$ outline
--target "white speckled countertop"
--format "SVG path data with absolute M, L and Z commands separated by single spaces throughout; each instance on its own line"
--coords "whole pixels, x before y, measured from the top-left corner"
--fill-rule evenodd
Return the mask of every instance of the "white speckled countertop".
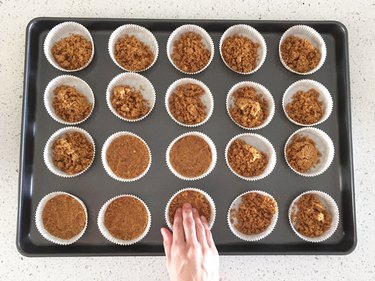
M 344 23 L 349 31 L 354 154 L 358 239 L 357 249 L 349 256 L 229 256 L 221 257 L 221 280 L 375 280 L 375 174 L 373 168 L 375 164 L 375 124 L 375 29 L 375 1 L 357 1 L 335 0 L 327 4 L 323 1 L 292 0 L 286 1 L 221 1 L 214 0 L 198 1 L 174 0 L 166 1 L 113 0 L 101 1 L 72 1 L 0 0 L 0 19 L 1 23 L 0 52 L 0 135 L 0 280 L 77 280 L 168 280 L 163 257 L 112 257 L 90 258 L 25 258 L 18 253 L 15 246 L 18 185 L 19 149 L 24 58 L 25 27 L 32 18 L 43 16 L 73 17 L 150 18 L 245 19 L 279 20 L 295 19 L 338 20 Z

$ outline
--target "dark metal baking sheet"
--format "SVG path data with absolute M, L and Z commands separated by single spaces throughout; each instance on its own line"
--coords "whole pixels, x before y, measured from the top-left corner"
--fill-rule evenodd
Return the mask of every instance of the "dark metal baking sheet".
M 356 236 L 351 133 L 350 98 L 347 30 L 341 23 L 332 21 L 285 21 L 185 20 L 38 18 L 31 21 L 27 28 L 21 148 L 20 161 L 18 226 L 16 243 L 19 251 L 25 256 L 80 256 L 103 255 L 163 255 L 162 239 L 159 230 L 164 224 L 164 208 L 169 198 L 179 189 L 191 186 L 205 190 L 212 196 L 217 206 L 217 218 L 212 230 L 220 254 L 349 254 L 356 246 Z M 93 36 L 95 47 L 95 56 L 88 68 L 73 74 L 85 80 L 92 88 L 96 98 L 95 108 L 91 117 L 79 126 L 85 129 L 93 136 L 98 153 L 91 168 L 85 173 L 75 178 L 63 179 L 49 172 L 43 161 L 42 152 L 46 141 L 53 132 L 62 127 L 49 116 L 43 106 L 43 93 L 48 82 L 56 76 L 64 74 L 51 66 L 44 56 L 42 47 L 47 32 L 57 24 L 67 20 L 77 21 L 87 27 Z M 174 80 L 186 76 L 176 70 L 168 60 L 165 52 L 168 35 L 177 27 L 186 23 L 198 24 L 207 30 L 215 43 L 214 59 L 207 69 L 194 77 L 207 84 L 214 96 L 215 108 L 211 119 L 197 130 L 205 133 L 212 138 L 218 148 L 218 159 L 216 167 L 210 175 L 200 181 L 188 182 L 180 180 L 169 171 L 165 163 L 165 152 L 168 145 L 175 137 L 190 130 L 178 125 L 169 117 L 164 107 L 165 91 Z M 153 32 L 159 44 L 160 54 L 156 64 L 150 69 L 143 73 L 154 84 L 157 95 L 156 106 L 150 115 L 141 122 L 127 123 L 114 116 L 107 107 L 105 100 L 105 90 L 110 80 L 122 71 L 113 63 L 108 54 L 107 43 L 111 32 L 121 25 L 128 23 L 140 24 Z M 283 157 L 283 148 L 287 139 L 298 127 L 287 120 L 281 108 L 282 95 L 289 84 L 306 77 L 319 81 L 327 87 L 332 95 L 334 108 L 331 117 L 318 127 L 328 133 L 334 142 L 336 152 L 332 165 L 324 174 L 313 178 L 300 177 L 289 169 Z M 267 178 L 254 182 L 248 182 L 240 179 L 230 172 L 225 163 L 224 150 L 227 143 L 233 136 L 244 131 L 233 123 L 227 115 L 225 107 L 226 94 L 232 85 L 243 80 L 256 81 L 266 86 L 274 96 L 276 107 L 275 117 L 268 126 L 255 132 L 268 138 L 276 148 L 277 162 L 275 169 Z M 57 246 L 45 240 L 37 231 L 34 220 L 34 216 L 37 204 L 44 195 L 57 190 L 69 192 L 81 198 L 87 205 L 89 216 L 88 230 L 79 241 L 69 246 Z M 103 203 L 110 198 L 123 193 L 130 193 L 141 197 L 148 205 L 152 214 L 152 225 L 149 234 L 140 242 L 132 246 L 116 246 L 107 241 L 99 232 L 96 222 L 98 212 Z M 337 231 L 326 242 L 312 244 L 304 242 L 294 234 L 288 223 L 287 212 L 290 203 L 298 194 L 311 189 L 318 189 L 329 193 L 336 201 L 340 210 L 340 222 Z M 265 190 L 274 196 L 279 206 L 279 220 L 272 234 L 259 242 L 249 243 L 238 239 L 230 231 L 226 222 L 226 214 L 232 200 L 241 193 L 253 189 Z M 153 162 L 149 173 L 143 178 L 133 183 L 119 183 L 107 175 L 101 164 L 100 151 L 105 139 L 113 133 L 121 130 L 128 130 L 139 135 L 147 141 L 153 153 Z M 314 74 L 304 77 L 289 72 L 281 65 L 278 55 L 279 38 L 286 29 L 295 24 L 306 24 L 316 29 L 323 37 L 327 46 L 327 60 L 321 69 Z M 244 76 L 230 71 L 221 60 L 218 50 L 219 37 L 229 26 L 241 23 L 249 24 L 261 32 L 267 42 L 268 52 L 265 63 L 255 74 Z

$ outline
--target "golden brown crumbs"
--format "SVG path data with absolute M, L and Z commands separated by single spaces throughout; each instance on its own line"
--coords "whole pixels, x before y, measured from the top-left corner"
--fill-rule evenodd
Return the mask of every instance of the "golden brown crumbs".
M 67 240 L 71 239 L 81 233 L 85 227 L 87 219 L 85 211 L 81 204 L 76 199 L 71 196 L 62 194 L 63 195 L 58 195 L 48 200 L 42 212 L 42 219 L 43 225 L 47 232 L 56 237 Z
M 255 88 L 246 86 L 235 91 L 232 95 L 234 102 L 229 108 L 229 112 L 234 121 L 240 125 L 244 127 L 250 128 L 257 127 L 263 124 L 269 113 L 269 107 L 267 102 L 262 94 L 258 94 Z
M 139 237 L 144 233 L 146 229 L 148 224 L 149 218 L 146 207 L 144 205 L 141 201 L 135 198 L 128 196 L 124 196 L 116 199 L 111 202 L 108 206 L 105 212 L 104 219 L 104 224 L 113 237 L 123 240 L 131 240 L 135 239 Z
M 315 167 L 320 161 L 321 154 L 317 148 L 315 142 L 311 139 L 309 137 L 298 134 L 296 134 L 287 146 L 286 151 L 286 157 L 289 164 L 297 171 L 303 173 L 307 172 L 311 169 Z
M 300 73 L 305 73 L 310 71 L 317 67 L 321 59 L 321 55 L 318 49 L 311 44 L 308 40 L 304 39 L 294 36 L 289 36 L 282 42 L 281 47 L 281 55 L 283 60 L 285 64 L 293 70 Z
M 93 160 L 94 154 L 94 146 L 92 142 L 83 134 L 79 132 L 70 132 L 72 133 L 67 133 L 55 140 L 52 146 L 52 159 L 55 166 L 64 172 L 70 175 L 78 173 L 86 169 L 90 165 Z
M 179 174 L 185 177 L 191 178 L 195 177 L 200 176 L 206 172 L 209 168 L 212 162 L 212 154 L 211 149 L 209 145 L 203 138 L 196 136 L 185 136 L 180 139 L 172 145 L 169 155 L 171 165 Z
M 291 218 L 295 228 L 299 233 L 305 236 L 310 237 L 318 237 L 322 235 L 331 227 L 332 223 L 332 216 L 325 206 L 323 204 L 319 198 L 315 194 L 307 193 L 309 194 L 302 195 L 296 203 L 297 210 L 293 211 Z
M 58 65 L 64 69 L 69 70 L 75 70 L 85 66 L 89 61 L 92 55 L 92 43 L 88 40 L 82 36 L 77 34 L 74 34 L 62 39 L 54 44 L 51 51 L 54 58 Z
M 127 85 L 119 86 L 114 87 L 113 92 L 111 96 L 111 103 L 116 112 L 123 117 L 127 119 L 132 119 L 130 120 L 138 119 L 146 115 L 150 110 L 150 106 L 148 101 L 143 98 L 141 91 L 135 89 Z
M 249 73 L 257 67 L 258 59 L 259 58 L 258 53 L 259 44 L 252 41 L 248 38 L 241 35 L 237 34 L 227 38 L 223 41 L 222 48 L 222 53 L 224 60 L 229 67 L 233 70 L 243 73 Z
M 268 155 L 265 153 L 248 144 L 244 141 L 240 139 L 236 139 L 230 146 L 228 150 L 227 157 L 230 166 L 235 172 L 244 177 L 252 177 L 257 176 L 263 173 L 267 166 L 268 162 Z
M 56 115 L 62 119 L 67 122 L 73 123 L 78 122 L 83 120 L 90 114 L 92 109 L 92 105 L 87 98 L 87 97 L 78 91 L 77 91 L 75 87 L 64 85 L 62 85 L 55 88 L 53 92 L 54 94 L 52 106 Z
M 302 91 L 297 91 L 292 97 L 291 102 L 287 104 L 285 109 L 287 113 L 290 118 L 298 123 L 303 124 L 313 124 L 319 121 L 322 117 L 324 113 L 324 105 L 319 99 L 319 92 L 314 89 L 310 89 L 306 92 Z
M 124 135 L 126 136 L 121 136 L 113 140 L 109 146 L 106 152 L 106 158 L 109 166 L 112 171 L 116 175 L 121 178 L 129 179 L 137 177 L 141 175 L 147 168 L 150 162 L 150 155 L 146 145 L 142 140 L 137 137 L 129 135 Z
M 180 122 L 184 124 L 197 124 L 202 122 L 207 118 L 206 107 L 200 98 L 206 93 L 203 88 L 196 84 L 188 83 L 183 85 L 179 85 L 174 91 L 169 98 L 169 109 L 174 118 Z
M 155 56 L 151 49 L 148 45 L 144 43 L 135 36 L 134 35 L 128 36 L 130 35 L 126 35 L 115 42 L 115 59 L 121 66 L 130 71 L 139 71 L 144 70 L 150 66 L 154 62 Z
M 241 196 L 241 202 L 236 210 L 234 207 L 230 211 L 230 221 L 238 231 L 246 235 L 258 234 L 264 231 L 268 228 L 271 223 L 273 217 L 276 213 L 276 203 L 271 197 L 254 192 L 250 192 Z
M 169 206 L 168 212 L 168 216 L 171 223 L 173 225 L 175 213 L 178 208 L 182 208 L 184 203 L 190 203 L 193 208 L 197 209 L 200 216 L 204 216 L 207 220 L 209 222 L 211 218 L 211 206 L 205 195 L 200 192 L 192 190 L 186 190 L 177 194 L 172 200 Z
M 210 59 L 211 55 L 210 51 L 205 46 L 202 40 L 202 36 L 196 33 L 192 32 L 188 32 L 181 35 L 173 44 L 173 50 L 171 56 L 174 63 L 179 69 L 185 72 L 191 73 L 196 72 L 203 69 L 208 63 Z

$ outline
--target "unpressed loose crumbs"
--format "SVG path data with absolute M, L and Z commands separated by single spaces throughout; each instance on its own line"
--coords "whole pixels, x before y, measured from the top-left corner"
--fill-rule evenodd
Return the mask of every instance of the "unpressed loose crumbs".
M 258 234 L 263 232 L 268 228 L 272 221 L 273 216 L 276 214 L 277 210 L 276 203 L 271 197 L 254 192 L 250 192 L 241 196 L 241 201 L 238 208 L 232 208 L 230 211 L 230 221 L 238 231 L 246 235 Z
M 60 40 L 53 45 L 51 51 L 54 58 L 58 65 L 64 69 L 69 70 L 75 70 L 85 66 L 89 61 L 92 55 L 92 45 L 90 41 L 86 39 L 82 36 L 77 34 L 73 34 L 69 36 Z
M 308 40 L 304 39 L 294 36 L 289 36 L 282 42 L 281 47 L 281 55 L 283 60 L 285 64 L 293 70 L 300 73 L 305 73 L 310 71 L 317 67 L 321 59 L 321 55 L 318 49 L 311 44 Z
M 175 213 L 178 208 L 182 208 L 184 203 L 190 203 L 193 208 L 197 209 L 200 216 L 204 216 L 209 223 L 211 218 L 211 206 L 208 200 L 203 193 L 197 191 L 191 190 L 186 190 L 177 194 L 172 200 L 169 206 L 168 212 L 168 216 L 171 223 L 173 225 Z
M 150 154 L 145 143 L 137 137 L 129 135 L 126 135 L 115 138 L 110 144 L 106 152 L 106 158 L 108 165 L 115 175 L 121 178 L 130 179 L 135 178 L 141 175 L 147 168 L 150 162 Z
M 48 200 L 44 207 L 42 211 L 42 217 L 43 225 L 47 232 L 56 237 L 67 240 L 71 239 L 81 233 L 84 228 L 86 224 L 87 219 L 85 211 L 81 204 L 76 199 L 71 196 L 63 194 L 64 195 L 58 195 Z
M 63 120 L 67 122 L 73 123 L 78 122 L 83 120 L 90 114 L 92 109 L 92 105 L 89 101 L 86 96 L 81 93 L 74 87 L 66 85 L 62 85 L 55 88 L 53 92 L 54 94 L 52 104 L 55 114 Z
M 195 177 L 200 176 L 206 172 L 209 168 L 212 162 L 212 154 L 211 149 L 208 143 L 201 137 L 192 135 L 183 137 L 174 143 L 170 150 L 169 156 L 172 167 L 181 175 L 185 177 L 191 178 Z
M 292 100 L 287 104 L 285 109 L 287 113 L 290 118 L 298 123 L 303 124 L 313 124 L 319 121 L 322 117 L 324 113 L 324 104 L 319 99 L 319 92 L 314 89 L 310 89 L 306 92 L 302 91 L 298 91 L 292 96 Z
M 116 112 L 123 117 L 131 120 L 138 119 L 146 115 L 150 110 L 150 106 L 148 101 L 143 97 L 142 92 L 131 87 L 127 85 L 119 86 L 114 87 L 113 92 L 111 96 L 111 103 Z
M 301 234 L 308 237 L 318 237 L 322 235 L 331 227 L 332 223 L 332 216 L 316 194 L 309 193 L 308 194 L 302 195 L 296 203 L 296 208 L 292 214 L 291 218 L 294 226 L 297 231 Z
M 150 66 L 154 62 L 155 56 L 150 47 L 146 44 L 133 35 L 126 35 L 116 41 L 115 46 L 115 59 L 121 66 L 130 71 L 139 71 L 144 70 Z
M 109 204 L 105 212 L 104 219 L 104 224 L 112 236 L 119 239 L 124 240 L 132 240 L 137 238 L 141 236 L 145 231 L 149 222 L 149 218 L 146 207 L 144 205 L 141 201 L 135 198 L 128 196 L 124 196 L 116 199 Z
M 79 132 L 71 132 L 67 133 L 55 140 L 52 146 L 52 159 L 55 166 L 64 172 L 70 175 L 79 173 L 84 170 L 92 163 L 94 155 L 94 146 L 92 142 L 83 134 Z
M 187 32 L 183 34 L 177 39 L 173 43 L 173 50 L 171 56 L 172 60 L 177 67 L 181 70 L 185 72 L 191 73 L 199 71 L 203 69 L 208 63 L 210 59 L 211 55 L 210 51 L 206 48 L 202 40 L 202 36 L 196 33 L 192 32 Z
M 257 67 L 258 57 L 259 59 L 258 52 L 259 44 L 255 43 L 245 36 L 237 34 L 227 38 L 223 41 L 222 48 L 221 47 L 223 58 L 227 65 L 233 70 L 243 73 L 249 73 Z
M 289 164 L 297 171 L 303 173 L 310 171 L 313 168 L 320 162 L 321 153 L 316 146 L 315 142 L 311 139 L 309 137 L 298 134 L 296 134 L 287 146 L 286 151 L 286 157 Z
M 203 122 L 207 116 L 206 107 L 201 99 L 205 92 L 203 88 L 196 84 L 191 83 L 187 83 L 182 85 L 177 86 L 169 98 L 169 109 L 174 118 L 180 122 L 184 124 L 190 124 L 188 125 L 197 124 Z
M 263 173 L 267 166 L 268 162 L 268 155 L 265 153 L 248 144 L 243 140 L 237 138 L 230 146 L 228 150 L 227 156 L 228 162 L 230 166 L 235 172 L 244 177 L 251 177 L 258 176 Z
M 260 92 L 259 94 L 254 87 L 245 86 L 235 91 L 232 95 L 233 105 L 230 105 L 229 112 L 234 121 L 240 125 L 244 127 L 250 128 L 257 127 L 263 124 L 269 113 L 269 107 L 267 102 Z

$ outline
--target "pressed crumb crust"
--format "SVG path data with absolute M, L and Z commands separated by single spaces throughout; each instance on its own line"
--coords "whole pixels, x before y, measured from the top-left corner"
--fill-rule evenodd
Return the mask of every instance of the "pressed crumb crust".
M 64 195 L 58 195 L 54 197 L 47 201 L 42 212 L 42 219 L 44 227 L 47 231 L 47 232 L 56 237 L 66 240 L 68 240 L 76 236 L 81 233 L 84 228 L 86 224 L 87 219 L 85 211 L 81 204 L 76 199 L 71 196 L 62 194 Z
M 132 240 L 137 238 L 141 236 L 145 231 L 149 222 L 149 218 L 146 207 L 144 205 L 141 201 L 133 197 L 128 196 L 124 196 L 116 199 L 111 202 L 108 206 L 105 212 L 104 219 L 104 224 L 105 226 L 113 237 L 123 240 Z
M 106 152 L 106 157 L 108 165 L 114 174 L 121 178 L 128 179 L 136 178 L 145 172 L 150 162 L 150 154 L 145 143 L 137 137 L 128 135 L 118 137 L 111 142 Z

